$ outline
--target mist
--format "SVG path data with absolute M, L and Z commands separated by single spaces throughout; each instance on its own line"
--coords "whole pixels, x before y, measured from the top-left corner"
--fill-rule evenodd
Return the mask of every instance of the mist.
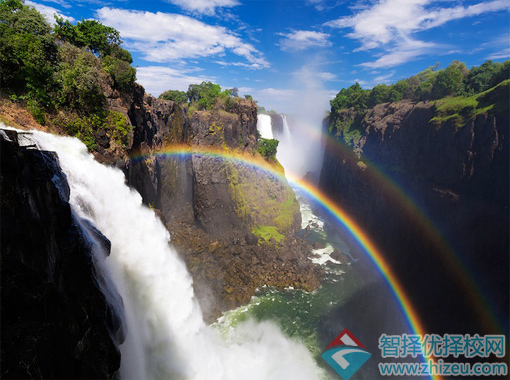
M 293 177 L 302 178 L 309 172 L 313 172 L 313 177 L 318 178 L 323 161 L 324 145 L 322 139 L 323 121 L 329 108 L 329 100 L 335 95 L 326 89 L 325 82 L 334 79 L 334 74 L 317 71 L 318 64 L 306 64 L 292 74 L 295 87 L 294 96 L 288 97 L 285 101 L 286 120 L 290 133 L 290 137 L 283 136 L 278 147 L 277 158 L 284 167 L 287 174 Z

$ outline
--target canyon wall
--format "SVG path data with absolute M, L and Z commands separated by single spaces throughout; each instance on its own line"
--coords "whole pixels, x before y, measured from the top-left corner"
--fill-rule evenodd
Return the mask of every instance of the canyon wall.
M 109 254 L 110 241 L 92 226 L 88 225 L 86 233 L 79 225 L 77 217 L 72 213 L 69 203 L 69 187 L 55 154 L 38 150 L 33 147 L 18 146 L 18 133 L 11 131 L 0 131 L 1 155 L 1 236 L 2 250 L 1 263 L 2 315 L 1 334 L 2 378 L 92 378 L 115 379 L 120 365 L 120 354 L 116 346 L 124 341 L 124 334 L 120 320 L 123 310 L 115 310 L 107 302 L 100 288 L 101 276 L 94 264 L 93 251 L 96 243 L 104 254 Z
M 509 262 L 509 145 L 508 86 L 502 85 L 484 96 L 491 99 L 487 111 L 474 114 L 442 115 L 435 102 L 402 102 L 381 104 L 365 112 L 342 110 L 330 117 L 327 143 L 319 186 L 360 223 L 381 250 L 407 288 L 420 315 L 426 314 L 430 329 L 435 332 L 495 331 L 489 317 L 493 311 L 499 320 L 508 321 L 508 289 L 507 285 Z M 483 290 L 483 296 L 494 310 L 479 310 L 473 306 L 482 302 L 473 286 L 473 282 Z

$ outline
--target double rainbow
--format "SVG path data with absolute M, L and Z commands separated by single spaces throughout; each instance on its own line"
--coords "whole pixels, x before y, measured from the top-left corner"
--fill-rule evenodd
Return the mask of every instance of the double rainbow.
M 209 147 L 193 147 L 178 145 L 171 145 L 151 154 L 150 156 L 181 158 L 185 158 L 191 155 L 227 160 L 242 164 L 262 170 L 274 176 L 278 176 L 283 180 L 288 180 L 297 186 L 328 211 L 337 221 L 341 223 L 380 271 L 396 298 L 409 327 L 414 334 L 424 335 L 425 331 L 422 323 L 407 294 L 381 252 L 352 218 L 315 186 L 309 182 L 289 176 L 285 176 L 279 169 L 272 166 L 259 156 L 216 149 Z M 148 157 L 144 155 L 133 155 L 132 160 L 140 160 Z M 439 379 L 439 376 L 431 375 L 432 379 Z

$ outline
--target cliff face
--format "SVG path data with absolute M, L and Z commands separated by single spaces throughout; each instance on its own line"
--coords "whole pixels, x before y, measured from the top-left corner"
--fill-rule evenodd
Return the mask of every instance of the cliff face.
M 128 120 L 130 132 L 123 151 L 112 140 L 114 134 L 107 131 L 95 131 L 97 149 L 94 155 L 101 162 L 118 166 L 124 171 L 128 184 L 141 193 L 144 203 L 155 210 L 170 231 L 172 242 L 187 264 L 193 276 L 195 290 L 206 318 L 212 321 L 221 311 L 233 308 L 249 301 L 256 288 L 263 285 L 300 288 L 310 290 L 319 286 L 321 273 L 308 258 L 310 248 L 305 241 L 295 236 L 301 225 L 299 205 L 289 184 L 276 173 L 283 173 L 283 168 L 275 161 L 272 170 L 266 171 L 251 165 L 249 161 L 264 160 L 257 152 L 257 104 L 249 99 L 234 98 L 224 105 L 212 110 L 192 112 L 174 102 L 155 98 L 146 94 L 142 86 L 136 84 L 128 91 L 122 93 L 113 90 L 105 83 L 104 90 L 109 109 L 124 116 Z M 27 111 L 3 101 L 0 106 L 4 119 L 12 125 L 44 128 L 33 121 Z M 211 151 L 221 153 L 215 156 L 200 153 L 176 154 L 193 150 L 197 152 Z M 226 159 L 231 154 L 241 159 Z
M 481 112 L 477 116 L 460 118 L 452 117 L 441 118 L 434 103 L 399 102 L 379 105 L 362 115 L 350 109 L 333 116 L 338 120 L 330 127 L 329 134 L 336 139 L 327 142 L 319 185 L 358 221 L 383 251 L 411 295 L 421 314 L 426 314 L 430 329 L 454 331 L 489 327 L 488 322 L 472 307 L 476 302 L 472 290 L 461 286 L 455 272 L 463 271 L 459 262 L 452 264 L 444 243 L 438 243 L 423 224 L 419 211 L 404 200 L 407 195 L 426 213 L 455 251 L 460 261 L 473 271 L 479 285 L 488 291 L 488 296 L 496 306 L 496 315 L 508 321 L 508 236 L 509 220 L 508 201 L 509 187 L 508 108 L 495 107 L 491 112 Z M 360 132 L 357 139 L 348 139 L 351 148 L 339 148 L 340 140 L 344 140 L 337 129 L 348 124 Z M 508 88 L 501 88 L 492 95 L 496 103 L 508 105 Z M 376 174 L 374 166 L 384 174 Z
M 61 172 L 56 154 L 18 146 L 16 132 L 2 130 L 0 134 L 1 152 L 1 237 L 2 247 L 1 284 L 2 294 L 1 313 L 2 317 L 1 334 L 2 378 L 118 378 L 117 371 L 120 364 L 120 355 L 114 343 L 120 343 L 124 340 L 119 317 L 107 302 L 99 287 L 101 275 L 94 266 L 93 250 L 94 245 L 79 226 L 69 207 L 69 189 L 65 175 Z M 109 252 L 110 243 L 100 232 L 88 225 L 88 233 L 103 246 L 104 252 Z
M 130 157 L 125 157 L 122 166 L 129 184 L 141 193 L 144 203 L 156 209 L 171 233 L 172 243 L 182 255 L 193 275 L 195 290 L 206 317 L 211 320 L 221 312 L 249 301 L 256 288 L 265 284 L 281 287 L 292 286 L 296 288 L 313 289 L 319 285 L 320 272 L 308 261 L 309 246 L 294 235 L 300 228 L 301 220 L 299 205 L 289 184 L 277 175 L 254 167 L 242 160 L 263 160 L 257 152 L 257 104 L 249 99 L 234 98 L 227 108 L 189 112 L 174 102 L 155 98 L 146 94 L 141 86 L 135 86 L 132 96 L 113 95 L 109 99 L 110 107 L 126 115 L 133 126 L 133 137 L 128 150 Z M 220 152 L 220 157 L 197 153 L 181 155 L 175 154 L 176 150 L 202 152 Z M 274 172 L 283 172 L 282 168 L 275 162 Z M 228 159 L 229 154 L 239 156 L 241 160 Z

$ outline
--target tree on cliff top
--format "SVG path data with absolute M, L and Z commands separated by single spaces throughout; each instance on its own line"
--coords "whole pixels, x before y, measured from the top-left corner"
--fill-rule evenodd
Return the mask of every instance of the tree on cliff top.
M 35 8 L 24 5 L 21 1 L 16 0 L 0 1 L 0 76 L 2 80 L 2 89 L 8 93 L 15 94 L 28 94 L 29 99 L 35 99 L 47 106 L 51 103 L 51 95 L 55 90 L 55 82 L 54 78 L 58 60 L 57 47 L 51 34 L 51 28 L 44 18 Z
M 224 108 L 228 111 L 232 103 L 231 97 L 234 96 L 232 91 L 237 89 L 227 89 L 223 91 L 220 86 L 209 81 L 205 81 L 200 84 L 190 84 L 186 94 L 191 104 L 198 106 L 198 109 L 207 110 L 212 109 L 215 105 L 220 107 L 222 102 L 218 102 L 220 99 L 224 101 Z
M 479 67 L 474 67 L 468 70 L 463 62 L 455 60 L 445 69 L 440 71 L 438 63 L 409 78 L 401 80 L 392 85 L 378 84 L 371 90 L 365 90 L 357 83 L 346 89 L 342 89 L 331 102 L 331 114 L 341 109 L 352 108 L 363 110 L 382 103 L 399 101 L 403 99 L 418 101 L 436 100 L 447 96 L 472 95 L 489 89 L 506 79 L 510 78 L 510 60 L 503 63 L 495 63 L 488 61 Z
M 160 94 L 159 97 L 161 99 L 170 100 L 180 104 L 184 104 L 187 103 L 188 99 L 186 92 L 177 90 L 167 90 Z
M 120 46 L 122 42 L 120 38 L 120 33 L 114 28 L 106 26 L 95 20 L 83 20 L 74 25 L 60 17 L 55 17 L 56 21 L 54 31 L 57 37 L 78 47 L 90 49 L 94 54 L 104 56 L 109 55 Z M 132 60 L 129 54 L 129 60 Z

